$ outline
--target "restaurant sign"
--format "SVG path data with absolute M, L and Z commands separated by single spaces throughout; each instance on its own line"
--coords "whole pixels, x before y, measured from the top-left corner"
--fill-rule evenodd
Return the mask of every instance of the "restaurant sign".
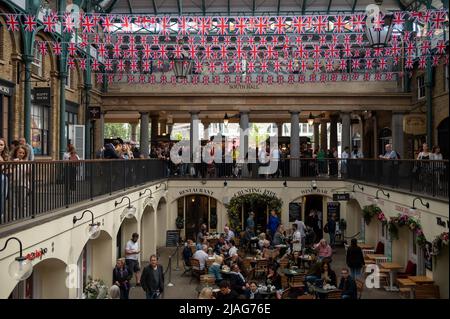
M 189 194 L 203 194 L 209 196 L 213 196 L 214 192 L 214 191 L 208 189 L 202 188 L 190 188 L 186 189 L 179 191 L 179 195 L 181 196 L 185 196 Z
M 426 115 L 424 114 L 409 114 L 404 116 L 403 121 L 403 129 L 404 133 L 408 134 L 417 135 L 422 135 L 426 134 Z
M 246 188 L 248 189 L 243 189 L 235 193 L 233 196 L 243 196 L 249 194 L 254 194 L 254 193 L 263 195 L 267 196 L 271 196 L 274 197 L 278 195 L 274 192 L 270 190 L 258 188 Z
M 41 249 L 37 249 L 33 252 L 26 254 L 26 259 L 32 261 L 37 258 L 43 259 L 42 258 L 47 252 L 47 248 L 39 248 Z

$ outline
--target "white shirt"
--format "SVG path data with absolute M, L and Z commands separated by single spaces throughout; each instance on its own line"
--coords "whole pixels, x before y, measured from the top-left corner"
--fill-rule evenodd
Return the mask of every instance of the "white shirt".
M 301 238 L 302 238 L 301 234 L 299 230 L 298 230 L 293 233 L 293 237 L 292 238 L 294 242 L 293 245 L 293 251 L 301 251 L 302 247 L 301 246 Z
M 295 220 L 295 225 L 296 223 L 298 228 L 297 228 L 300 233 L 302 237 L 305 237 L 305 229 L 306 227 L 303 221 L 301 221 L 297 220 L 296 222 Z
M 132 240 L 127 241 L 126 250 L 135 251 L 139 251 L 139 243 L 137 240 L 135 244 Z M 126 259 L 138 260 L 139 259 L 139 255 L 137 252 L 136 254 L 132 254 L 126 255 Z
M 206 260 L 208 259 L 208 254 L 202 250 L 198 250 L 194 253 L 193 258 L 194 258 L 199 260 L 200 266 L 200 270 L 202 270 L 204 269 L 206 264 Z
M 345 151 L 343 153 L 342 151 L 341 158 L 344 159 L 348 159 L 349 158 L 349 154 Z
M 432 157 L 431 155 L 430 159 L 435 160 L 443 160 L 443 157 L 441 153 L 437 154 L 432 154 Z
M 229 241 L 230 240 L 234 238 L 235 236 L 234 232 L 231 230 L 230 229 L 228 233 L 225 233 L 225 240 Z
M 238 249 L 236 248 L 238 247 L 234 246 L 230 248 L 228 254 L 229 252 L 229 256 L 233 256 L 233 255 L 237 254 Z

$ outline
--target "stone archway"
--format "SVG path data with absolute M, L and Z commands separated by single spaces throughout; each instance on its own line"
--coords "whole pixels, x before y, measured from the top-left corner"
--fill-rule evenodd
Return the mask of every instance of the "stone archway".
M 362 213 L 362 209 L 359 203 L 356 199 L 350 199 L 347 203 L 347 207 L 346 220 L 347 224 L 346 233 L 346 237 L 364 238 L 364 231 L 365 229 L 363 224 Z
M 152 206 L 148 204 L 145 208 L 142 215 L 141 224 L 141 260 L 147 260 L 152 254 L 156 254 L 157 238 L 156 212 Z
M 126 244 L 131 238 L 133 233 L 138 233 L 138 223 L 135 217 L 129 219 L 125 218 L 122 222 L 116 236 L 116 258 L 120 258 L 125 257 L 125 248 Z
M 163 196 L 158 203 L 157 210 L 156 209 L 157 231 L 157 242 L 156 240 L 157 247 L 161 247 L 165 246 L 166 232 L 168 228 L 168 220 L 167 222 L 168 215 L 167 208 L 168 206 L 165 198 Z

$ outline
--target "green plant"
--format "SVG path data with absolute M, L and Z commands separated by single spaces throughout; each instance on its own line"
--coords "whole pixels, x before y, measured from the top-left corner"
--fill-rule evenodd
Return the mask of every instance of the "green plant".
M 271 196 L 264 194 L 254 193 L 241 196 L 234 196 L 226 206 L 228 213 L 230 227 L 238 233 L 242 231 L 241 218 L 242 209 L 243 205 L 250 204 L 257 202 L 263 203 L 267 205 L 270 210 L 280 211 L 282 207 L 282 200 L 275 196 Z
M 176 219 L 176 226 L 179 230 L 180 229 L 184 228 L 184 218 L 182 216 L 178 216 Z
M 367 225 L 369 225 L 371 221 L 374 216 L 379 214 L 383 212 L 381 210 L 378 206 L 371 204 L 373 205 L 370 205 L 364 206 L 362 211 L 364 220 Z
M 84 288 L 84 295 L 86 299 L 103 299 L 107 298 L 108 294 L 108 288 L 101 279 L 92 279 L 92 277 L 88 276 L 88 281 Z
M 399 231 L 397 226 L 395 222 L 390 221 L 388 224 L 388 229 L 390 236 L 391 239 L 399 239 L 398 231 Z

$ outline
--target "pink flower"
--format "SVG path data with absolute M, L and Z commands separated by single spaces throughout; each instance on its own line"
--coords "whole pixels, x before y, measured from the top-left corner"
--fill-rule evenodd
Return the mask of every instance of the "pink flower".
M 420 236 L 423 235 L 423 231 L 419 228 L 417 228 L 416 233 L 419 237 Z

